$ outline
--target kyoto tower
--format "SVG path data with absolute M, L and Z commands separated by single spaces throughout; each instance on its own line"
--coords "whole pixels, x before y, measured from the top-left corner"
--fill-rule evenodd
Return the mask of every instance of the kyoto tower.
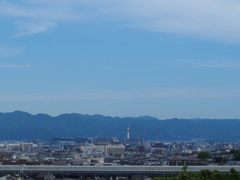
M 128 124 L 127 129 L 127 139 L 130 139 L 130 128 Z

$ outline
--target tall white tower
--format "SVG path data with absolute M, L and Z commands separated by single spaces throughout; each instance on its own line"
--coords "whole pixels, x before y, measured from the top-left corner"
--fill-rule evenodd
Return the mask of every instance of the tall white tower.
M 128 124 L 127 129 L 127 139 L 130 139 L 130 128 Z

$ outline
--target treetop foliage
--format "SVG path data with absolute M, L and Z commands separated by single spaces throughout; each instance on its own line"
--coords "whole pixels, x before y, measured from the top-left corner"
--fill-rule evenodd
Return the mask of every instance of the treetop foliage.
M 198 172 L 194 173 L 190 172 L 187 172 L 187 167 L 183 167 L 183 171 L 178 176 L 174 177 L 159 177 L 151 179 L 153 180 L 240 180 L 240 176 L 236 170 L 231 168 L 230 173 L 226 174 L 215 170 L 214 171 L 206 170 L 202 170 Z

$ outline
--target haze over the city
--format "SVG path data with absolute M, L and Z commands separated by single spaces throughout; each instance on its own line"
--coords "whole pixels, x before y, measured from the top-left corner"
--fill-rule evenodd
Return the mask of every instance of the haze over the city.
M 218 0 L 115 0 L 13 0 L 0 0 L 0 7 L 0 102 L 1 112 L 11 112 L 17 110 L 23 110 L 34 114 L 39 113 L 47 113 L 53 115 L 67 113 L 100 114 L 114 116 L 135 116 L 150 115 L 161 119 L 168 118 L 240 118 L 240 52 L 240 1 Z

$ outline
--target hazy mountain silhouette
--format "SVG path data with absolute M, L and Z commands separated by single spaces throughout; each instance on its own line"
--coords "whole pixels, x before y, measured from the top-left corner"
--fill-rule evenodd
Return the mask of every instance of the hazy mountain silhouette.
M 212 140 L 218 140 L 235 141 L 240 139 L 240 121 L 231 119 L 222 120 L 212 119 L 176 119 L 160 120 L 156 118 L 148 116 L 136 117 L 129 117 L 123 118 L 98 115 L 66 114 L 64 114 L 54 117 L 44 114 L 40 114 L 34 115 L 20 111 L 16 111 L 11 113 L 0 113 L 0 140 L 26 140 L 35 138 L 42 139 L 48 139 L 54 137 L 113 137 L 126 138 L 126 128 L 129 124 L 131 128 L 131 137 L 135 138 L 140 137 L 153 140 L 158 138 L 164 140 L 183 140 L 195 138 L 200 138 Z

